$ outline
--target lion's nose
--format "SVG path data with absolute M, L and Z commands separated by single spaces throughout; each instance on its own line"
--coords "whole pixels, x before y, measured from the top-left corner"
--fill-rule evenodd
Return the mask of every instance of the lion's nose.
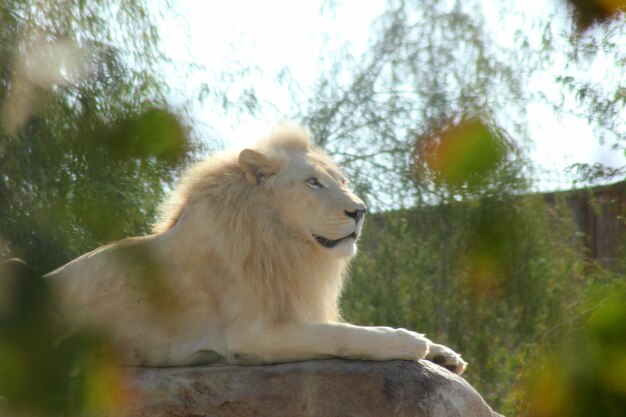
M 345 213 L 347 216 L 353 218 L 357 224 L 361 220 L 366 212 L 366 209 L 358 209 L 356 210 L 351 212 L 346 210 Z

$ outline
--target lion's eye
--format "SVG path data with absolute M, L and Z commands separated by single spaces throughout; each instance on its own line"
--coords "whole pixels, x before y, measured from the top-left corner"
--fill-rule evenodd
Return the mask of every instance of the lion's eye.
M 316 177 L 311 177 L 306 180 L 307 185 L 308 185 L 313 188 L 321 188 L 325 187 L 320 183 Z

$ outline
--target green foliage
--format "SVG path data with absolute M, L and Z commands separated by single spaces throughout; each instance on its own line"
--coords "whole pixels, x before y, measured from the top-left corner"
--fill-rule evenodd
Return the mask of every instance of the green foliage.
M 588 312 L 578 325 L 567 330 L 562 340 L 555 344 L 556 348 L 542 348 L 540 357 L 535 368 L 528 373 L 526 398 L 526 415 L 533 417 L 553 417 L 566 415 L 576 417 L 596 415 L 618 417 L 626 415 L 626 290 L 622 276 L 621 282 L 610 286 L 609 297 L 604 290 L 599 298 L 597 294 L 590 298 Z
M 187 130 L 164 103 L 165 84 L 158 81 L 157 64 L 163 61 L 157 52 L 158 37 L 143 2 L 35 2 L 27 7 L 20 1 L 4 1 L 0 10 L 0 110 L 0 210 L 3 214 L 0 218 L 0 255 L 18 256 L 26 259 L 41 272 L 45 272 L 98 245 L 127 236 L 147 233 L 166 186 L 171 183 L 178 169 L 187 159 L 192 148 L 187 139 Z M 120 29 L 129 37 L 118 40 L 116 33 Z
M 540 195 L 520 195 L 502 193 L 458 202 L 452 201 L 376 215 L 369 221 L 343 300 L 343 311 L 346 319 L 363 324 L 385 324 L 415 329 L 462 353 L 470 364 L 466 376 L 494 408 L 509 415 L 516 415 L 519 407 L 515 394 L 519 380 L 536 357 L 534 353 L 576 311 L 583 289 L 578 285 L 584 273 L 584 263 L 575 242 L 578 238 L 574 224 L 563 204 L 547 205 Z
M 140 0 L 120 1 L 25 1 L 3 0 L 0 4 L 0 213 L 0 260 L 8 256 L 18 256 L 28 261 L 34 268 L 12 261 L 0 265 L 0 414 L 14 410 L 18 415 L 65 416 L 105 413 L 116 415 L 127 393 L 114 355 L 96 329 L 69 332 L 57 317 L 46 281 L 41 278 L 42 274 L 99 245 L 128 236 L 149 233 L 155 210 L 182 165 L 189 159 L 195 147 L 188 139 L 188 129 L 165 103 L 167 89 L 158 68 L 165 62 L 158 49 L 158 36 L 150 10 L 156 6 Z M 146 286 L 158 299 L 160 286 Z
M 8 261 L 0 265 L 0 392 L 3 413 L 7 410 L 28 411 L 30 415 L 78 415 L 85 411 L 102 411 L 116 406 L 116 390 L 122 389 L 114 384 L 120 382 L 112 357 L 105 349 L 98 335 L 92 331 L 67 333 L 53 309 L 47 283 L 28 266 L 18 261 Z M 104 388 L 104 393 L 94 388 L 94 382 Z M 106 372 L 113 377 L 108 380 L 104 377 Z M 110 367 L 105 373 L 103 367 Z M 103 394 L 110 397 L 103 399 Z
M 2 235 L 15 254 L 31 261 L 38 269 L 48 270 L 66 261 L 71 257 L 103 243 L 130 235 L 149 232 L 149 224 L 154 215 L 154 211 L 164 193 L 163 185 L 173 180 L 172 162 L 181 159 L 181 148 L 185 142 L 185 136 L 176 119 L 167 112 L 152 109 L 135 116 L 125 116 L 118 122 L 105 124 L 103 120 L 81 116 L 71 119 L 79 126 L 77 130 L 61 129 L 45 117 L 32 121 L 17 135 L 5 136 L 3 152 L 0 156 L 0 171 L 4 175 L 0 184 L 0 207 L 5 215 L 0 220 Z M 152 145 L 154 138 L 162 137 L 163 132 L 168 132 L 167 141 Z M 130 149 L 124 155 L 121 144 Z

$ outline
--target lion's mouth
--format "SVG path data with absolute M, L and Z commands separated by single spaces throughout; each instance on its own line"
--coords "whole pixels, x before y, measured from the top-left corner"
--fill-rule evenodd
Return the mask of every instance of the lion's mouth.
M 348 239 L 352 239 L 356 240 L 357 236 L 355 232 L 352 233 L 342 238 L 334 240 L 331 240 L 322 236 L 314 235 L 313 236 L 318 243 L 322 246 L 329 249 L 336 247 L 337 245 L 343 241 Z

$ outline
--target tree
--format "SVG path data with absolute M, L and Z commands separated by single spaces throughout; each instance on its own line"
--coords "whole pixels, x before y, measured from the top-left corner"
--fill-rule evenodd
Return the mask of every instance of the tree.
M 46 282 L 40 275 L 82 253 L 114 239 L 149 232 L 155 209 L 182 164 L 191 157 L 195 145 L 187 139 L 188 129 L 168 107 L 165 98 L 167 93 L 161 67 L 166 61 L 159 51 L 159 40 L 152 3 L 140 0 L 120 1 L 30 1 L 2 0 L 0 4 L 0 212 L 0 389 L 0 408 L 3 415 L 14 410 L 20 415 L 90 415 L 98 412 L 115 413 L 126 392 L 116 364 L 114 352 L 106 346 L 107 338 L 93 329 L 68 332 L 51 307 L 51 296 Z M 17 261 L 1 262 L 5 256 L 18 256 L 27 260 L 35 269 Z
M 2 112 L 0 131 L 0 238 L 5 246 L 0 255 L 22 256 L 41 271 L 46 271 L 95 246 L 114 239 L 147 232 L 166 185 L 172 182 L 179 166 L 188 158 L 192 146 L 187 140 L 187 129 L 167 107 L 165 97 L 167 91 L 160 68 L 166 61 L 159 51 L 159 39 L 154 16 L 144 1 L 51 2 L 42 0 L 30 2 L 5 0 L 0 5 L 0 108 Z
M 523 105 L 526 98 L 522 92 L 523 80 L 513 66 L 517 60 L 514 52 L 504 50 L 491 42 L 480 12 L 480 2 L 457 2 L 451 7 L 444 1 L 413 3 L 392 1 L 375 26 L 377 38 L 364 57 L 337 63 L 329 74 L 321 79 L 304 118 L 317 140 L 347 166 L 360 189 L 379 207 L 412 204 L 416 197 L 413 152 L 416 142 L 433 130 L 444 120 L 459 122 L 462 118 L 476 116 L 495 121 L 497 110 L 512 100 Z M 512 126 L 523 131 L 519 123 Z
M 375 40 L 361 58 L 343 54 L 326 74 L 322 75 L 302 117 L 320 143 L 338 158 L 347 168 L 361 190 L 377 208 L 408 206 L 432 192 L 421 181 L 415 182 L 413 150 L 443 127 L 476 116 L 515 146 L 507 157 L 526 165 L 523 151 L 530 142 L 526 109 L 529 103 L 544 101 L 558 112 L 585 115 L 606 140 L 623 138 L 624 80 L 620 76 L 625 56 L 621 45 L 626 37 L 623 24 L 624 14 L 581 34 L 563 2 L 547 15 L 531 16 L 524 5 L 515 2 L 445 1 L 423 2 L 388 1 L 387 9 L 374 25 Z M 583 70 L 599 56 L 605 56 L 611 82 L 599 84 Z M 562 86 L 553 93 L 532 89 L 531 83 L 540 76 L 549 79 L 553 86 Z M 494 6 L 488 14 L 485 10 L 486 3 Z M 504 20 L 508 26 L 494 24 Z

